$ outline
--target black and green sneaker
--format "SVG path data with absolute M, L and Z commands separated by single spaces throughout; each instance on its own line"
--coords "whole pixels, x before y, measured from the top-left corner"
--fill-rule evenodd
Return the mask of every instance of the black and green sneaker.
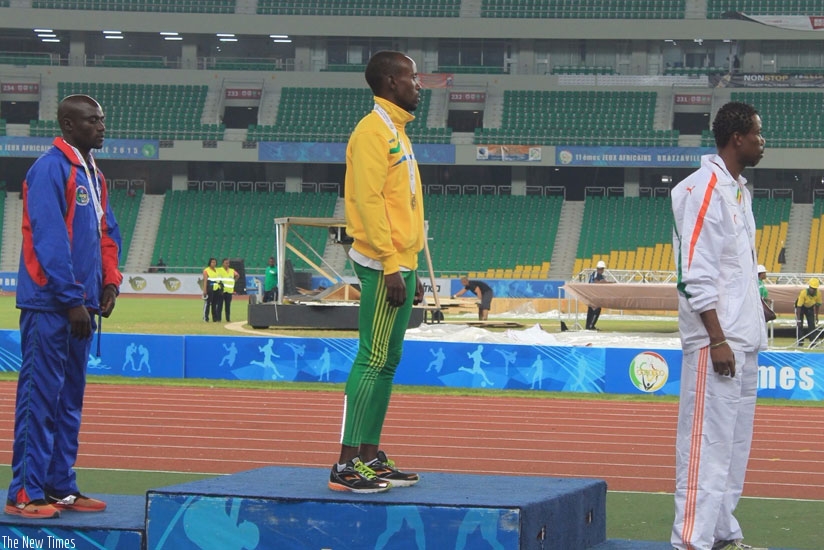
M 357 457 L 347 462 L 343 470 L 338 471 L 337 465 L 333 465 L 331 471 L 328 486 L 331 490 L 340 491 L 346 491 L 356 493 L 375 493 L 387 491 L 391 488 L 390 482 L 378 478 L 375 472 Z
M 383 451 L 379 450 L 377 454 L 377 458 L 366 465 L 374 471 L 378 479 L 389 482 L 394 487 L 407 487 L 416 484 L 420 479 L 419 475 L 415 473 L 402 472 L 397 469 L 393 460 L 389 459 Z

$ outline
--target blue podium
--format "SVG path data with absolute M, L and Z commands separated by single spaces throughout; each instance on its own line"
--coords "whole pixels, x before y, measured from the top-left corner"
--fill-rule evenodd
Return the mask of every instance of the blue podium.
M 367 495 L 331 492 L 326 486 L 328 472 L 322 469 L 270 467 L 213 479 L 197 481 L 147 492 L 147 548 L 152 550 L 192 548 L 239 549 L 312 549 L 417 548 L 458 549 L 467 548 L 571 550 L 589 548 L 606 540 L 605 515 L 606 483 L 600 480 L 559 478 L 467 475 L 424 473 L 418 485 Z

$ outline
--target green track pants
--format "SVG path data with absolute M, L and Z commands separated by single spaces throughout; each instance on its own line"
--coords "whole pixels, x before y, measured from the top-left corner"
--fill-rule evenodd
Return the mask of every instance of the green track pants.
M 345 412 L 341 444 L 356 447 L 362 444 L 378 445 L 391 394 L 394 375 L 401 359 L 404 336 L 409 320 L 416 287 L 416 275 L 414 271 L 401 272 L 406 284 L 407 298 L 404 304 L 399 308 L 388 306 L 383 272 L 355 264 L 355 270 L 361 282 L 361 295 L 359 313 L 359 347 L 345 387 Z

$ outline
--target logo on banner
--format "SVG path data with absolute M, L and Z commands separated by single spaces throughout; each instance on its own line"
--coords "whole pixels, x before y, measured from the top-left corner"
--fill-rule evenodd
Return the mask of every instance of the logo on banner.
M 147 283 L 146 279 L 142 277 L 131 277 L 128 281 L 132 289 L 136 291 L 141 291 L 146 287 Z
M 164 278 L 163 283 L 166 289 L 172 292 L 179 290 L 181 286 L 181 281 L 173 276 L 169 278 Z
M 567 165 L 571 163 L 573 159 L 573 156 L 571 152 L 567 150 L 561 150 L 559 153 L 559 159 L 562 164 Z
M 630 378 L 634 386 L 639 390 L 644 392 L 651 393 L 660 390 L 667 382 L 669 371 L 667 362 L 662 356 L 654 352 L 646 351 L 635 356 L 630 364 L 629 371 Z

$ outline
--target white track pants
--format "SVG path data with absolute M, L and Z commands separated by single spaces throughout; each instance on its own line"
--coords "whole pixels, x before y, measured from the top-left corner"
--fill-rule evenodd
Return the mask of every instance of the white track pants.
M 734 378 L 716 374 L 712 367 L 709 348 L 705 348 L 683 354 L 676 447 L 675 519 L 671 539 L 673 547 L 682 550 L 710 550 L 715 540 L 743 539 L 741 528 L 733 514 L 742 492 L 751 444 L 758 378 L 757 353 L 735 351 L 736 373 Z

